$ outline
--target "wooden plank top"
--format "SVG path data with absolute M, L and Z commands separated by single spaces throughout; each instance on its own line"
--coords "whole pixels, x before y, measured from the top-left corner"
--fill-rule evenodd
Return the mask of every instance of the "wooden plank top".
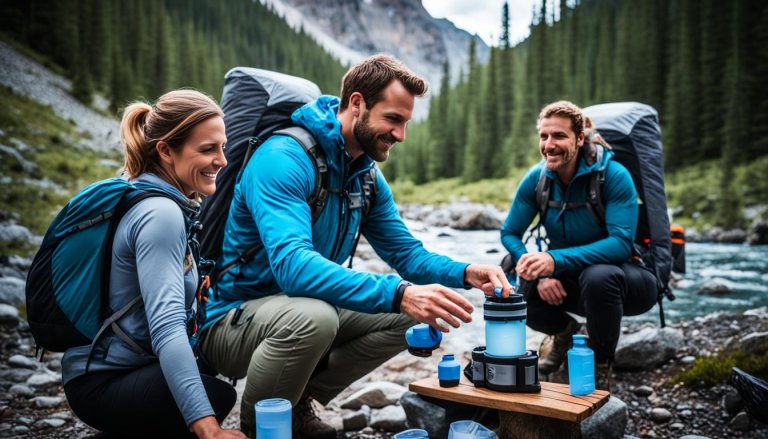
M 593 414 L 599 408 L 606 403 L 610 395 L 608 391 L 598 390 L 586 396 L 573 396 L 569 394 L 569 385 L 546 382 L 541 382 L 541 392 L 533 393 L 509 393 L 496 391 L 486 388 L 478 388 L 462 375 L 460 385 L 453 387 L 440 387 L 437 377 L 426 378 L 410 384 L 409 389 L 414 392 L 426 396 L 478 406 L 513 412 L 537 415 L 574 422 L 579 422 Z

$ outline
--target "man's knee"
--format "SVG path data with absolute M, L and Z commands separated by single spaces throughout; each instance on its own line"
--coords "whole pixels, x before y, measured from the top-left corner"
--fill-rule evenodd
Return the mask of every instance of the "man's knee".
M 622 297 L 626 289 L 624 271 L 618 266 L 610 264 L 595 264 L 583 270 L 579 278 L 579 283 L 582 296 L 587 299 L 594 299 L 612 297 Z
M 301 298 L 295 297 L 288 300 L 286 305 L 281 308 L 277 314 L 276 326 L 283 328 L 291 328 L 296 335 L 319 341 L 324 340 L 330 343 L 335 337 L 338 332 L 339 326 L 339 320 L 338 313 L 335 307 L 324 301 L 310 298 Z

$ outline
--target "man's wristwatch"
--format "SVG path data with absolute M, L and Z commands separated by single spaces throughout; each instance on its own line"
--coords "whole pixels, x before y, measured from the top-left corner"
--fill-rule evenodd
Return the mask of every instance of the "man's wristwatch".
M 400 307 L 404 294 L 406 288 L 413 285 L 413 284 L 405 280 L 401 280 L 398 284 L 396 288 L 395 295 L 393 300 L 392 309 L 394 313 L 400 313 Z

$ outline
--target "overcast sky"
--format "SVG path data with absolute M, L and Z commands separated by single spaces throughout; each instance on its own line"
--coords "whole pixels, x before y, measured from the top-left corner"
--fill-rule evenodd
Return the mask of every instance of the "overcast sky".
M 505 0 L 422 0 L 423 5 L 431 15 L 437 18 L 446 18 L 453 22 L 457 27 L 464 29 L 471 33 L 479 35 L 487 44 L 496 46 L 500 35 L 502 6 Z M 531 18 L 533 4 L 538 3 L 537 0 L 509 0 L 510 12 L 510 33 L 512 43 L 516 44 L 528 35 Z

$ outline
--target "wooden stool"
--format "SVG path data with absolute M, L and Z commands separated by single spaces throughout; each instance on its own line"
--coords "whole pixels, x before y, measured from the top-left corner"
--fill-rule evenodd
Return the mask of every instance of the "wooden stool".
M 598 390 L 586 396 L 570 396 L 569 385 L 545 382 L 541 382 L 542 392 L 534 393 L 507 393 L 476 387 L 462 375 L 459 386 L 446 388 L 440 386 L 436 377 L 426 378 L 410 384 L 409 389 L 421 395 L 461 403 L 495 409 L 499 411 L 500 426 L 499 435 L 501 439 L 528 439 L 539 438 L 544 439 L 553 438 L 560 439 L 581 437 L 580 423 L 608 401 L 610 395 L 607 391 Z

